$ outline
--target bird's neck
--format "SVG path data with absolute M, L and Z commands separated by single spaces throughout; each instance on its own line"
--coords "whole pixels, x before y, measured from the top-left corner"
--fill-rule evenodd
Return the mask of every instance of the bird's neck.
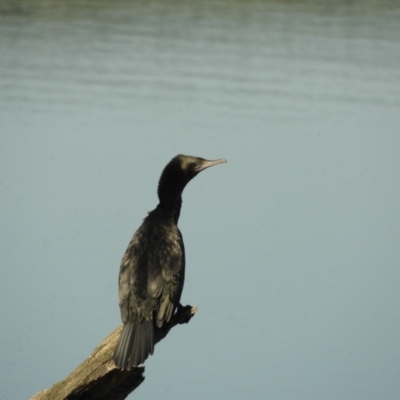
M 157 208 L 162 212 L 168 216 L 172 216 L 176 224 L 179 218 L 182 202 L 182 193 L 186 185 L 191 180 L 188 176 L 174 160 L 164 168 L 159 181 L 158 190 L 157 191 L 160 203 Z
M 179 169 L 178 173 L 167 168 L 167 166 L 164 171 L 159 182 L 158 190 L 159 204 L 157 208 L 166 215 L 174 217 L 173 218 L 176 224 L 179 218 L 182 202 L 182 193 L 188 181 L 184 175 L 179 173 L 181 172 Z
M 160 202 L 157 207 L 162 213 L 168 216 L 172 217 L 175 222 L 175 224 L 177 224 L 179 219 L 181 208 L 182 202 L 182 198 L 180 193 L 179 195 L 173 196 L 174 197 L 168 196 L 169 197 L 160 198 Z

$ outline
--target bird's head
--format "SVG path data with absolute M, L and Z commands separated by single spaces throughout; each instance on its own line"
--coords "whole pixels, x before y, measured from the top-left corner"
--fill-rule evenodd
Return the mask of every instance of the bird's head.
M 209 167 L 223 163 L 228 162 L 224 158 L 216 160 L 207 160 L 200 157 L 188 156 L 180 154 L 175 157 L 171 162 L 176 162 L 180 164 L 180 168 L 184 173 L 189 181 L 193 178 L 200 172 L 204 170 Z
M 180 196 L 184 188 L 190 180 L 194 178 L 200 172 L 212 166 L 227 162 L 225 158 L 214 160 L 207 160 L 203 158 L 179 154 L 172 159 L 163 170 L 159 181 L 158 194 L 161 201 L 167 198 L 171 198 L 176 195 Z

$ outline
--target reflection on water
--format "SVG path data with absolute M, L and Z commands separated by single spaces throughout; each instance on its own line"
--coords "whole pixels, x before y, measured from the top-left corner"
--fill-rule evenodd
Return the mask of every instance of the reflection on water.
M 138 104 L 168 102 L 179 103 L 196 102 L 238 112 L 257 114 L 286 105 L 297 115 L 326 112 L 335 104 L 352 103 L 399 105 L 399 89 L 391 83 L 398 78 L 400 64 L 398 10 L 395 3 L 367 2 L 273 2 L 209 1 L 198 3 L 184 1 L 120 2 L 44 1 L 34 2 L 2 2 L 0 18 L 1 48 L 0 72 L 1 77 L 1 107 L 33 107 L 36 111 L 56 108 L 108 106 L 118 108 L 134 109 Z

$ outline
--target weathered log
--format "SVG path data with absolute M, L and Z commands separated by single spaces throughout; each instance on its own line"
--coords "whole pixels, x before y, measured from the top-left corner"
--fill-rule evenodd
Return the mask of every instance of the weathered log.
M 144 375 L 145 367 L 138 367 L 134 368 L 129 371 L 121 371 L 115 365 L 112 359 L 115 347 L 122 329 L 122 325 L 109 335 L 97 346 L 89 357 L 84 361 L 62 381 L 56 383 L 51 387 L 36 394 L 30 400 L 123 400 L 145 380 Z M 169 323 L 156 331 L 155 343 L 157 343 L 165 338 L 171 329 L 178 324 L 188 323 L 197 310 L 197 307 L 186 306 L 178 310 Z

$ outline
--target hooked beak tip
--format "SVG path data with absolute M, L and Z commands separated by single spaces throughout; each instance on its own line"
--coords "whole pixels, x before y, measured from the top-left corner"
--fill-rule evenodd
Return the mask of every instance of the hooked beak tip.
M 227 160 L 224 158 L 220 158 L 222 159 L 212 160 L 205 160 L 200 166 L 196 168 L 196 171 L 200 172 L 201 171 L 212 166 L 214 166 L 223 163 L 227 163 Z

